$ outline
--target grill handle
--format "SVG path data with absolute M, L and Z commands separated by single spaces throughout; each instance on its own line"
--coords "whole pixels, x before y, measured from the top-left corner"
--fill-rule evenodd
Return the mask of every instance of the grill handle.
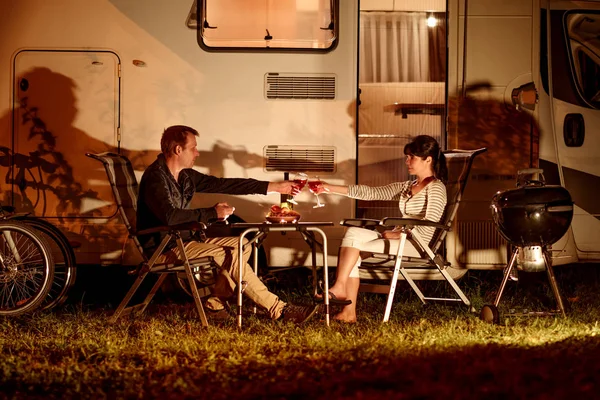
M 545 209 L 549 212 L 568 212 L 573 210 L 573 206 L 571 205 L 561 205 L 557 206 L 549 206 Z
M 545 186 L 545 179 L 543 173 L 543 169 L 535 168 L 525 168 L 517 171 L 517 180 L 516 187 L 531 186 Z

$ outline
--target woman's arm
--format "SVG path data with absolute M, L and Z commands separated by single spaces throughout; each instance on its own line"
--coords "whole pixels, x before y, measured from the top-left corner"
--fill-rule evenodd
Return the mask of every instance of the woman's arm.
M 372 187 L 365 185 L 352 185 L 348 186 L 340 185 L 334 185 L 323 182 L 316 190 L 317 194 L 326 193 L 332 193 L 349 197 L 354 199 L 365 200 L 399 200 L 403 190 L 406 190 L 407 182 L 396 182 L 384 186 Z
M 323 182 L 317 189 L 317 194 L 326 193 L 330 193 L 347 196 L 348 194 L 348 186 L 338 185 L 334 185 Z

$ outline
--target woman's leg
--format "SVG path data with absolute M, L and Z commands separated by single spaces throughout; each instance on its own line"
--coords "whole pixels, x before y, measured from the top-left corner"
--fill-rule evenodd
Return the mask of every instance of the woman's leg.
M 355 266 L 360 256 L 360 250 L 352 247 L 341 247 L 339 252 L 336 279 L 335 283 L 329 290 L 337 299 L 343 300 L 348 298 L 348 290 L 347 286 L 351 272 Z
M 351 227 L 346 230 L 340 249 L 338 256 L 338 260 L 336 280 L 335 284 L 330 288 L 330 292 L 335 296 L 341 300 L 348 299 L 350 294 L 347 286 L 352 273 L 360 263 L 360 252 L 362 246 L 371 241 L 378 239 L 380 236 L 378 232 L 362 228 L 355 227 Z
M 358 265 L 360 265 L 360 252 L 363 251 L 377 253 L 392 254 L 397 252 L 399 240 L 389 240 L 381 239 L 376 232 L 367 230 L 360 228 L 349 228 L 342 242 L 342 246 L 349 245 L 354 247 L 341 247 L 338 262 L 337 280 L 330 290 L 337 298 L 352 300 L 351 304 L 344 307 L 340 313 L 336 314 L 333 318 L 340 321 L 352 323 L 357 321 L 356 312 L 357 299 L 360 286 L 360 281 L 358 269 Z M 408 256 L 419 257 L 419 252 L 408 242 L 405 244 L 403 256 Z
M 341 311 L 332 318 L 335 320 L 350 323 L 354 323 L 357 321 L 356 310 L 357 300 L 359 289 L 360 283 L 360 279 L 355 277 L 349 277 L 347 281 L 346 286 L 347 299 L 351 300 L 353 302 L 348 305 L 343 307 Z

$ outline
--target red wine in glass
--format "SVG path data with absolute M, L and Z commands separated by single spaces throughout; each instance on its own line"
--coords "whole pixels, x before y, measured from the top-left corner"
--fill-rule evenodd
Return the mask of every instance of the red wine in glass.
M 294 179 L 293 181 L 300 191 L 301 191 L 306 184 L 307 183 L 307 179 L 305 178 L 303 179 Z
M 321 203 L 319 196 L 316 191 L 322 184 L 322 183 L 318 177 L 315 177 L 308 182 L 309 190 L 316 196 L 317 204 L 312 208 L 318 208 L 323 207 L 326 205 L 323 203 Z
M 297 188 L 301 191 L 306 184 L 308 180 L 308 176 L 306 174 L 302 173 L 298 173 L 294 175 L 293 180 L 294 183 Z M 290 197 L 289 199 L 288 197 L 288 202 L 294 204 L 299 204 L 295 201 L 294 197 Z

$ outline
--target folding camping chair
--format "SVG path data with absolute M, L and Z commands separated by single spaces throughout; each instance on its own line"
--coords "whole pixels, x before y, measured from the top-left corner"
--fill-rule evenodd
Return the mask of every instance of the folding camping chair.
M 386 229 L 401 227 L 400 243 L 396 254 L 371 254 L 363 258 L 359 269 L 361 280 L 367 279 L 391 279 L 389 285 L 361 283 L 361 291 L 384 293 L 388 292 L 388 297 L 383 322 L 388 322 L 398 277 L 402 275 L 424 304 L 429 301 L 461 302 L 470 307 L 471 303 L 455 282 L 453 277 L 448 271 L 449 264 L 443 255 L 443 244 L 447 233 L 450 229 L 457 213 L 474 158 L 488 149 L 482 148 L 477 150 L 452 150 L 444 151 L 448 170 L 448 180 L 446 184 L 447 196 L 447 203 L 445 211 L 439 223 L 424 220 L 403 218 L 385 218 L 381 220 L 367 219 L 345 219 L 340 223 L 345 226 L 355 226 L 371 229 L 379 227 Z M 458 297 L 443 298 L 435 297 L 426 297 L 415 283 L 413 277 L 417 274 L 423 279 L 441 279 L 446 280 Z M 430 243 L 425 243 L 416 231 L 410 231 L 414 226 L 431 226 L 437 228 Z M 405 244 L 407 240 L 420 252 L 421 258 L 402 256 Z
M 203 325 L 208 327 L 208 322 L 202 305 L 195 275 L 204 276 L 208 274 L 215 276 L 217 266 L 212 257 L 202 257 L 194 259 L 188 259 L 185 252 L 181 232 L 192 230 L 201 232 L 207 228 L 203 223 L 186 224 L 153 228 L 138 232 L 135 228 L 138 189 L 138 185 L 131 162 L 123 155 L 107 152 L 106 153 L 94 154 L 87 153 L 86 155 L 103 163 L 121 216 L 128 230 L 129 238 L 133 241 L 143 260 L 137 271 L 137 278 L 112 316 L 111 321 L 116 321 L 119 317 L 134 313 L 143 313 L 146 308 L 169 274 L 178 274 L 184 272 L 198 312 Z M 168 232 L 153 254 L 149 257 L 145 254 L 137 236 L 157 232 Z M 158 279 L 147 294 L 141 303 L 128 306 L 131 300 L 148 274 L 159 274 Z M 183 259 L 172 263 L 157 263 L 157 260 L 172 239 L 176 242 Z

